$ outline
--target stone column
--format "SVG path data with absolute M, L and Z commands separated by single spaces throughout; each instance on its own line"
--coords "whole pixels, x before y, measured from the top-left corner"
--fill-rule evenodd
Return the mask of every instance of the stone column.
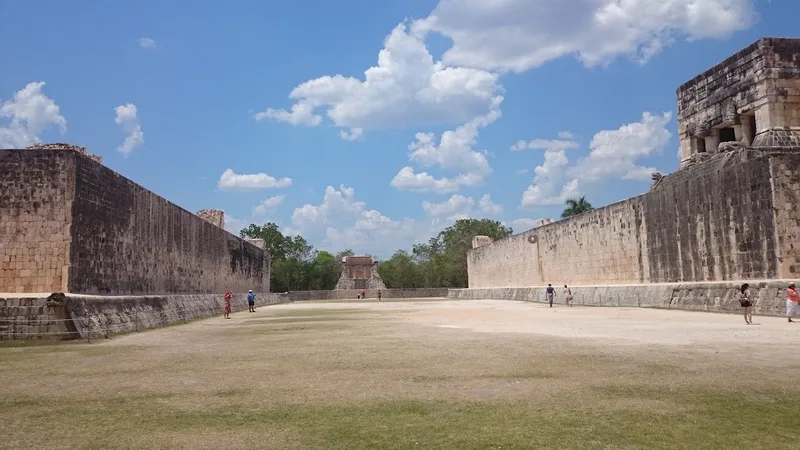
M 717 153 L 720 142 L 720 134 L 719 129 L 711 129 L 709 136 L 704 138 L 705 142 L 706 152 L 710 154 L 714 154 Z
M 748 116 L 746 116 L 742 122 L 740 129 L 741 131 L 742 138 L 740 139 L 739 134 L 737 134 L 737 140 L 738 140 L 742 140 L 748 147 L 752 145 L 752 141 L 751 136 L 755 136 L 755 130 L 753 130 Z

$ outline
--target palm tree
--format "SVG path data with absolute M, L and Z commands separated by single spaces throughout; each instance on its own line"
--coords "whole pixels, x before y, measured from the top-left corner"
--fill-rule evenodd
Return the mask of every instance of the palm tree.
M 576 215 L 593 210 L 593 206 L 587 201 L 584 195 L 578 199 L 572 198 L 566 200 L 565 203 L 568 207 L 562 212 L 561 217 L 565 218 Z

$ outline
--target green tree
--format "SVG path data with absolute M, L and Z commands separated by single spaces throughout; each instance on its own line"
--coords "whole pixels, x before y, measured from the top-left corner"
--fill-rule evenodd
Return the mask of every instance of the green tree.
M 399 250 L 388 260 L 380 263 L 378 269 L 379 274 L 388 288 L 403 288 L 403 289 L 423 287 L 423 280 L 420 274 L 419 267 L 415 262 L 412 256 L 406 250 Z
M 272 257 L 273 261 L 286 258 L 287 247 L 292 240 L 283 235 L 276 224 L 271 222 L 260 226 L 252 224 L 240 231 L 240 238 L 263 239 L 265 242 L 265 247 L 269 252 Z
M 308 288 L 314 290 L 332 290 L 338 281 L 341 271 L 341 259 L 326 251 L 319 251 L 311 263 L 310 276 Z
M 503 226 L 500 222 L 487 219 L 460 219 L 453 225 L 443 230 L 426 244 L 418 244 L 414 246 L 413 251 L 414 260 L 420 267 L 421 276 L 425 287 L 467 287 L 467 252 L 471 247 L 474 236 L 483 235 L 488 236 L 495 240 L 501 239 L 514 233 L 511 228 Z
M 562 218 L 565 218 L 584 213 L 590 211 L 594 209 L 592 205 L 587 201 L 585 195 L 577 199 L 571 198 L 566 200 L 565 203 L 568 206 L 563 211 L 561 215 Z

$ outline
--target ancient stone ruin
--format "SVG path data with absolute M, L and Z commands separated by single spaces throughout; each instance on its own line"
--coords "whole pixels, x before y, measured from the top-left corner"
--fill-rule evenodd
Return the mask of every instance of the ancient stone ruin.
M 537 224 L 536 228 L 488 244 L 476 238 L 467 257 L 469 288 L 480 288 L 483 296 L 493 295 L 493 289 L 519 288 L 545 285 L 604 286 L 641 285 L 643 290 L 612 288 L 591 291 L 598 294 L 590 300 L 604 305 L 610 298 L 619 304 L 625 291 L 640 296 L 640 301 L 676 307 L 685 301 L 690 307 L 720 309 L 729 299 L 710 300 L 704 293 L 714 291 L 689 287 L 684 283 L 731 282 L 730 296 L 735 295 L 735 282 L 743 280 L 792 280 L 800 278 L 800 92 L 800 39 L 763 38 L 681 86 L 677 91 L 680 152 L 679 170 L 671 174 L 653 173 L 651 189 L 647 193 L 573 217 L 549 223 Z M 654 301 L 649 287 L 668 286 Z M 773 299 L 782 295 L 771 286 L 763 295 Z M 692 300 L 662 296 L 690 292 Z M 780 301 L 772 305 L 780 310 Z
M 708 159 L 711 155 L 727 152 L 739 152 L 749 149 L 768 151 L 800 150 L 800 56 L 800 39 L 764 38 L 747 47 L 681 86 L 677 91 L 681 168 L 685 168 Z
M 370 256 L 347 256 L 342 258 L 342 272 L 335 288 L 337 290 L 342 290 L 363 289 L 367 290 L 386 289 L 386 287 L 377 271 L 378 263 Z
M 86 147 L 82 147 L 66 143 L 39 143 L 26 147 L 26 150 L 71 150 L 79 153 L 101 164 L 103 160 L 101 156 L 95 155 L 87 151 Z
M 197 216 L 202 219 L 220 228 L 224 229 L 224 213 L 222 210 L 210 209 L 202 209 L 197 212 Z
M 244 240 L 224 230 L 224 214 L 218 210 L 204 210 L 195 215 L 157 195 L 101 164 L 100 158 L 88 153 L 85 148 L 68 144 L 39 144 L 25 149 L 0 150 L 0 293 L 45 293 L 60 292 L 97 295 L 204 294 L 224 292 L 269 291 L 270 258 L 264 247 Z

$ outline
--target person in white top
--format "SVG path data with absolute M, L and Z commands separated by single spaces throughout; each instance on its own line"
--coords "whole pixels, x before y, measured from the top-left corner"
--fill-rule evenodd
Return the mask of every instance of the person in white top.
M 566 284 L 565 286 L 564 284 L 563 292 L 565 299 L 567 307 L 571 307 L 572 305 L 573 296 L 571 291 Z

